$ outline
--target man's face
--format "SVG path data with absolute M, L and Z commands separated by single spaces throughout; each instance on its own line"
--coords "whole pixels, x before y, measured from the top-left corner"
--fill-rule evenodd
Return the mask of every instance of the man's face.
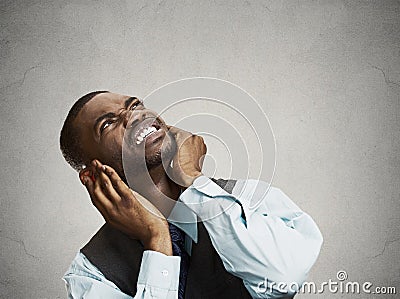
M 127 96 L 111 93 L 102 93 L 97 95 L 84 105 L 74 121 L 74 126 L 78 129 L 81 145 L 87 162 L 95 158 L 112 167 L 121 174 L 123 173 L 122 162 L 122 150 L 124 150 L 124 161 L 129 161 L 129 167 L 138 171 L 144 171 L 144 164 L 149 170 L 154 167 L 162 164 L 161 159 L 161 152 L 163 152 L 163 157 L 172 157 L 175 149 L 175 142 L 169 133 L 165 122 L 160 118 L 156 112 L 145 108 L 142 102 L 135 98 Z

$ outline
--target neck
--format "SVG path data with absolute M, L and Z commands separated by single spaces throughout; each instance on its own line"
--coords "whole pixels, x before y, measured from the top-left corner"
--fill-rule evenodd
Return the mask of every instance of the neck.
M 154 189 L 158 191 L 156 192 L 161 192 L 166 196 L 176 201 L 178 198 L 181 192 L 181 187 L 172 180 L 169 177 L 165 171 L 162 165 L 156 167 L 149 171 L 149 173 L 154 185 L 158 188 Z
M 147 199 L 155 206 L 156 206 L 165 217 L 168 217 L 178 198 L 181 192 L 181 186 L 180 186 L 170 179 L 164 169 L 162 163 L 161 165 L 154 167 L 148 171 L 146 171 L 139 175 L 137 173 L 134 177 L 134 179 L 128 182 L 134 182 L 134 186 L 130 187 L 142 195 Z

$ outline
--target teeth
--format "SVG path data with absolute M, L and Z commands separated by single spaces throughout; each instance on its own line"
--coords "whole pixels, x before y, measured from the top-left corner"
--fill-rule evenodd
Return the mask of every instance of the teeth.
M 140 145 L 139 144 L 144 140 L 145 137 L 158 130 L 153 126 L 145 128 L 144 128 L 140 134 L 137 138 L 136 144 Z

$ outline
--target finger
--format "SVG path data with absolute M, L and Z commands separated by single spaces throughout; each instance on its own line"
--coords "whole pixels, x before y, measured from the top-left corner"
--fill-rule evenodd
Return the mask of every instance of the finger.
M 91 162 L 91 167 L 93 174 L 93 178 L 94 183 L 95 181 L 99 176 L 101 171 L 100 171 L 103 165 L 99 160 L 95 159 Z
M 110 201 L 115 204 L 118 204 L 121 199 L 121 198 L 114 188 L 110 179 L 106 173 L 104 171 L 108 168 L 104 165 L 99 165 L 97 169 L 98 176 L 99 182 L 100 185 L 105 194 Z
M 100 210 L 101 210 L 102 214 L 104 217 L 108 216 L 113 213 L 114 209 L 115 211 L 115 207 L 114 205 L 105 194 L 98 183 L 99 179 L 96 179 L 96 182 L 94 182 L 93 195 L 92 201 L 95 206 Z
M 98 163 L 101 163 L 97 160 L 93 160 L 92 164 L 94 168 L 95 178 L 93 190 L 93 194 L 95 195 L 95 199 L 101 203 L 108 211 L 112 210 L 114 205 L 113 204 L 111 200 L 106 196 L 103 190 L 102 184 L 103 182 L 100 177 L 100 174 L 97 168 Z
M 203 140 L 203 151 L 206 155 L 207 151 L 207 146 L 205 142 Z
M 206 157 L 206 155 L 202 155 L 199 159 L 199 166 L 200 172 L 202 170 L 205 157 Z
M 98 210 L 104 218 L 108 217 L 108 214 L 106 209 L 102 204 L 100 200 L 99 201 L 96 194 L 95 193 L 94 188 L 94 183 L 89 177 L 85 176 L 83 180 L 84 182 L 85 187 L 86 187 L 89 194 L 92 202 L 93 204 Z
M 110 180 L 112 185 L 121 198 L 125 198 L 132 195 L 131 191 L 129 188 L 122 180 L 113 168 L 109 166 L 106 166 L 104 170 L 103 170 Z

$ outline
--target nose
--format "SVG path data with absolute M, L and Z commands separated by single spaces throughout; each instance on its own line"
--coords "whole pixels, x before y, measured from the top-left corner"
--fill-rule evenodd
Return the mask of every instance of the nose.
M 145 117 L 146 113 L 144 111 L 140 111 L 130 110 L 126 112 L 123 119 L 123 124 L 125 128 L 125 129 L 133 126 L 137 124 L 135 123 L 141 122 Z

